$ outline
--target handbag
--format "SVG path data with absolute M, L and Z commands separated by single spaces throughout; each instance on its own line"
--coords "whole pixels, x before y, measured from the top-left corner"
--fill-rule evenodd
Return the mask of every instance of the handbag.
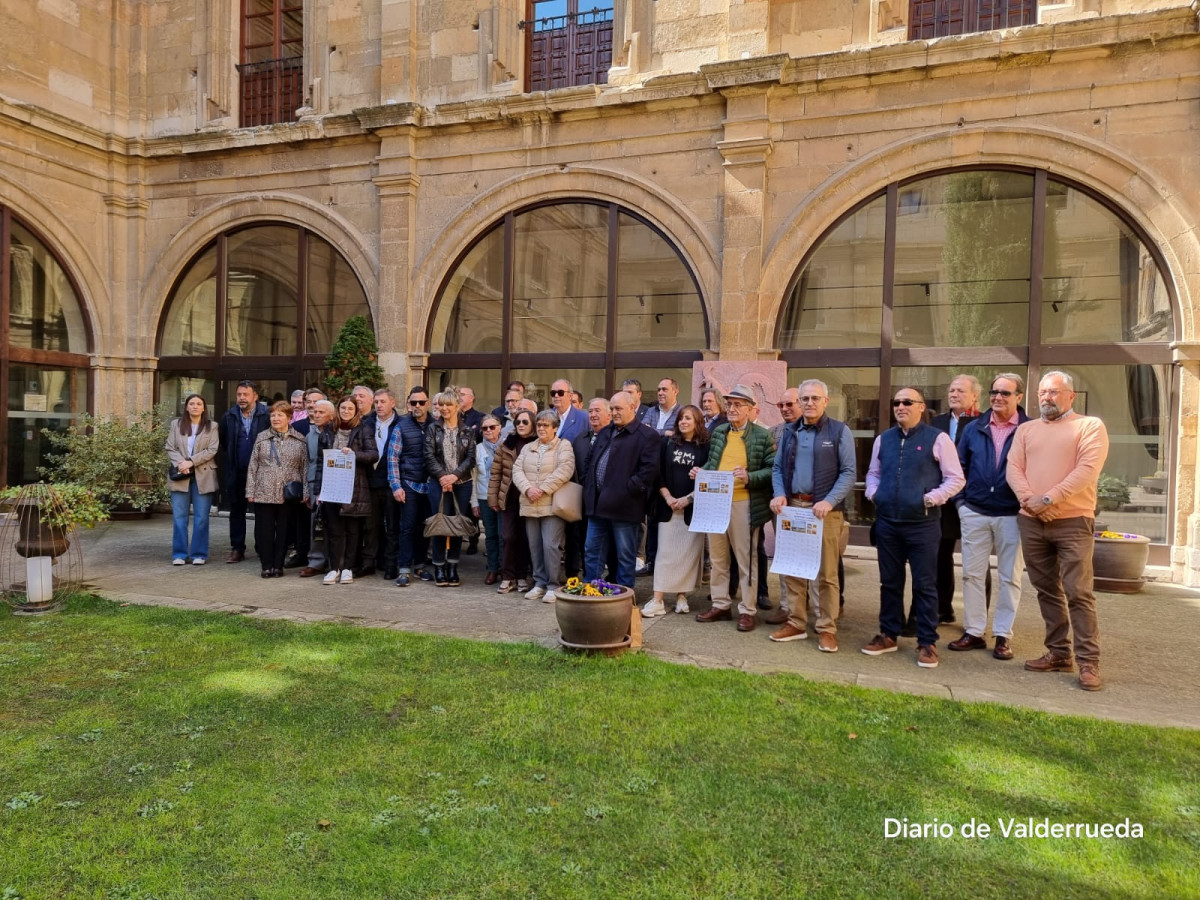
M 168 463 L 168 477 L 170 481 L 177 482 L 185 481 L 192 477 L 192 471 L 181 472 L 174 463 Z
M 424 521 L 424 537 L 445 537 L 468 538 L 475 536 L 479 529 L 471 517 L 462 515 L 457 496 L 454 492 L 450 492 L 452 497 L 455 511 L 453 515 L 448 515 L 442 512 L 442 500 L 438 501 L 438 512 Z
M 583 510 L 583 487 L 576 482 L 568 481 L 552 494 L 552 514 L 567 522 L 576 522 L 582 520 Z
M 302 500 L 304 494 L 302 481 L 286 481 L 283 488 L 283 502 L 298 502 Z M 274 441 L 273 439 L 267 439 L 270 446 L 270 450 L 275 463 L 278 467 L 282 468 L 282 462 Z

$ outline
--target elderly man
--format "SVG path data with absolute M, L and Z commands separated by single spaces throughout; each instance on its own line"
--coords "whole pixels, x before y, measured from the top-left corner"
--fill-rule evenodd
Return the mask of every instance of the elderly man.
M 710 435 L 718 427 L 727 422 L 723 402 L 718 391 L 711 388 L 706 388 L 700 393 L 699 405 L 704 417 L 705 428 Z
M 354 400 L 360 417 L 366 417 L 372 412 L 374 401 L 374 392 L 371 388 L 364 385 L 356 385 L 351 392 L 351 396 Z
M 593 398 L 588 405 L 587 413 L 589 424 L 588 430 L 578 436 L 571 442 L 576 464 L 572 480 L 582 485 L 593 446 L 601 434 L 611 423 L 612 415 L 609 401 L 603 398 Z M 565 574 L 569 577 L 575 577 L 584 570 L 584 553 L 587 531 L 587 518 L 585 514 L 579 521 L 566 523 Z M 615 573 L 615 563 L 609 567 Z M 615 560 L 614 556 L 610 552 L 610 560 Z
M 1003 373 L 994 379 L 989 392 L 990 410 L 965 426 L 958 443 L 959 458 L 967 482 L 964 491 L 955 498 L 961 523 L 963 571 L 964 635 L 946 645 L 953 651 L 985 649 L 988 608 L 985 589 L 992 552 L 997 556 L 1000 589 L 993 620 L 994 658 L 1007 661 L 1014 657 L 1010 642 L 1020 599 L 1023 564 L 1018 523 L 1020 504 L 1007 481 L 1007 462 L 1016 427 L 1029 419 L 1022 408 L 1024 381 L 1018 373 Z
M 398 530 L 397 569 L 396 586 L 408 587 L 414 575 L 424 581 L 433 581 L 433 575 L 424 569 L 427 540 L 424 536 L 424 521 L 432 515 L 428 494 L 429 490 L 424 448 L 426 431 L 431 424 L 428 393 L 423 386 L 416 386 L 409 390 L 407 401 L 410 414 L 401 416 L 391 433 L 387 446 L 387 477 L 394 499 L 402 505 Z
M 398 549 L 398 531 L 400 507 L 392 493 L 387 476 L 387 446 L 400 418 L 396 413 L 397 399 L 391 388 L 380 388 L 374 392 L 373 411 L 362 419 L 362 428 L 371 432 L 379 457 L 367 475 L 371 496 L 372 514 L 363 521 L 361 569 L 353 573 L 356 578 L 366 577 L 380 570 L 386 580 L 395 580 L 399 575 L 396 560 Z
M 297 389 L 292 392 L 290 396 L 290 400 L 292 408 L 291 424 L 295 424 L 308 418 L 307 410 L 305 402 L 305 393 L 303 389 Z
M 1053 371 L 1042 377 L 1038 392 L 1040 419 L 1029 421 L 1017 429 L 1008 457 L 1007 480 L 1021 506 L 1018 522 L 1023 553 L 1031 582 L 1036 590 L 1045 628 L 1045 655 L 1025 662 L 1025 669 L 1038 672 L 1073 671 L 1077 660 L 1079 688 L 1090 691 L 1101 690 L 1099 634 L 1093 590 L 1094 515 L 1099 477 L 1108 453 L 1109 438 L 1102 420 L 1073 412 L 1074 379 L 1062 371 Z
M 244 560 L 246 547 L 246 516 L 248 504 L 245 495 L 246 482 L 252 450 L 258 434 L 270 427 L 267 405 L 260 402 L 257 387 L 253 381 L 240 381 L 235 390 L 235 405 L 225 412 L 219 423 L 219 439 L 223 460 L 224 489 L 229 511 L 229 531 L 231 548 L 226 563 L 236 563 Z
M 923 394 L 913 386 L 898 389 L 891 403 L 897 424 L 875 439 L 866 480 L 865 497 L 876 504 L 874 532 L 880 576 L 880 632 L 861 651 L 871 657 L 895 651 L 904 616 L 905 564 L 912 570 L 913 604 L 917 621 L 918 667 L 931 668 L 937 667 L 937 597 L 935 585 L 936 556 L 940 532 L 940 517 L 938 509 L 963 488 L 964 480 L 956 449 L 949 435 L 922 422 L 926 406 Z
M 520 381 L 511 381 L 506 387 L 503 395 L 504 401 L 502 405 L 493 410 L 493 414 L 503 423 L 510 423 L 516 411 L 516 405 L 525 395 L 525 384 Z
M 660 440 L 654 430 L 636 420 L 636 403 L 631 395 L 624 391 L 614 394 L 610 401 L 612 424 L 601 430 L 591 449 L 584 475 L 584 513 L 589 518 L 585 548 L 585 580 L 599 579 L 610 554 L 610 546 L 615 544 L 617 561 L 616 582 L 627 587 L 634 585 L 638 538 L 647 503 L 659 472 Z
M 480 426 L 485 415 L 482 411 L 475 408 L 476 396 L 474 390 L 468 386 L 463 386 L 458 388 L 460 399 L 459 419 L 465 424 L 470 427 L 478 443 L 481 435 Z
M 316 495 L 316 480 L 321 458 L 318 442 L 320 429 L 334 420 L 336 413 L 333 403 L 325 399 L 321 398 L 313 401 L 308 410 L 311 427 L 307 433 L 308 461 L 306 477 L 309 487 L 308 497 L 305 501 L 305 508 L 307 512 L 308 546 L 306 565 L 300 569 L 299 576 L 305 578 L 324 573 L 327 566 L 324 536 L 318 539 L 316 529 L 320 516 L 316 514 L 319 504 Z
M 770 518 L 771 474 L 775 456 L 775 445 L 768 428 L 750 422 L 750 412 L 757 405 L 751 389 L 739 384 L 724 396 L 729 422 L 716 429 L 711 437 L 709 455 L 703 469 L 733 472 L 734 482 L 731 513 L 727 532 L 720 534 L 712 533 L 707 540 L 712 562 L 711 579 L 712 607 L 696 616 L 697 622 L 709 622 L 732 619 L 730 573 L 730 558 L 736 558 L 739 575 L 738 631 L 747 632 L 754 630 L 756 612 L 755 601 L 758 578 L 758 562 L 755 550 L 759 531 Z
M 588 430 L 588 418 L 585 413 L 575 408 L 571 402 L 572 388 L 570 381 L 563 379 L 558 379 L 552 383 L 550 391 L 550 404 L 559 418 L 557 436 L 569 443 Z
M 808 508 L 823 522 L 820 564 L 816 581 L 816 626 L 819 651 L 838 652 L 837 621 L 840 609 L 838 574 L 844 518 L 844 503 L 854 484 L 856 469 L 853 435 L 845 424 L 826 415 L 829 398 L 827 386 L 822 381 L 811 379 L 801 383 L 798 390 L 785 392 L 784 403 L 793 395 L 802 411 L 800 418 L 783 427 L 772 471 L 773 497 L 770 510 L 777 515 L 787 506 Z M 784 575 L 785 592 L 790 615 L 782 627 L 770 635 L 771 641 L 784 642 L 806 639 L 807 635 L 807 601 L 811 593 L 809 580 Z
M 955 548 L 961 536 L 961 531 L 956 503 L 947 503 L 942 507 L 941 530 L 937 561 L 937 577 L 938 615 L 940 623 L 953 623 L 955 619 L 953 604 L 955 589 Z M 977 378 L 967 374 L 960 374 L 951 381 L 947 392 L 948 412 L 935 417 L 930 424 L 948 434 L 955 445 L 959 444 L 965 428 L 978 414 L 978 406 L 981 387 Z M 911 634 L 901 633 L 906 636 L 915 636 L 915 628 Z

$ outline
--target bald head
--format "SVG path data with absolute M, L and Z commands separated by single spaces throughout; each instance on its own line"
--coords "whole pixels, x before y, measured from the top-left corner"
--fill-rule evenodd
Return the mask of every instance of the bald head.
M 618 427 L 625 427 L 633 422 L 637 404 L 633 396 L 628 391 L 620 391 L 613 395 L 610 401 L 610 406 L 613 423 Z

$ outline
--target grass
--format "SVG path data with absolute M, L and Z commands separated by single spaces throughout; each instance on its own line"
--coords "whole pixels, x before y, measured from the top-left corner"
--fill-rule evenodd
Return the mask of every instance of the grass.
M 694 669 L 637 656 L 616 659 L 571 657 L 530 645 L 498 645 L 333 625 L 305 626 L 167 609 L 121 607 L 98 598 L 78 598 L 60 615 L 30 620 L 0 612 L 0 898 L 655 898 L 926 897 L 1200 897 L 1200 737 L 1195 732 L 1129 726 L 991 705 L 973 705 L 736 672 Z M 1138 822 L 1142 839 L 1004 839 L 996 822 L 1011 817 L 1059 822 Z M 989 839 L 884 839 L 886 817 L 960 824 L 975 816 L 998 832 Z

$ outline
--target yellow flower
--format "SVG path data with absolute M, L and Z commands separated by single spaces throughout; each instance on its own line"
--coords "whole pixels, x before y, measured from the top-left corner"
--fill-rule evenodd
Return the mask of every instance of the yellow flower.
M 569 578 L 566 584 L 566 590 L 572 590 L 580 588 L 580 581 L 578 577 Z

